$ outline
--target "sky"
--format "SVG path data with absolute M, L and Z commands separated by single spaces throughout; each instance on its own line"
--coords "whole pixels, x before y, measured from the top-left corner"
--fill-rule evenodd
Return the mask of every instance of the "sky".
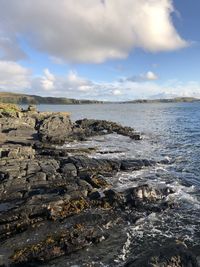
M 166 98 L 180 96 L 200 97 L 200 18 L 199 14 L 200 6 L 199 0 L 78 0 L 0 0 L 0 91 L 81 99 L 90 99 L 120 101 L 147 98 Z

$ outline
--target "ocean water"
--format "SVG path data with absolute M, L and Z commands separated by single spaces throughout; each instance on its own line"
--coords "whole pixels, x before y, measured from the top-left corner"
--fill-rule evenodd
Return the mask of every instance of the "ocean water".
M 112 179 L 114 187 L 118 190 L 144 183 L 148 183 L 155 187 L 166 185 L 172 188 L 175 193 L 169 196 L 169 200 L 174 201 L 177 205 L 175 210 L 167 210 L 161 213 L 152 213 L 140 220 L 135 224 L 131 223 L 123 229 L 115 230 L 109 239 L 94 247 L 89 248 L 83 252 L 79 252 L 69 257 L 64 257 L 52 262 L 47 266 L 123 266 L 124 261 L 130 256 L 135 257 L 142 252 L 151 247 L 157 246 L 175 239 L 185 243 L 197 251 L 200 247 L 200 103 L 157 103 L 155 104 L 117 104 L 69 105 L 65 106 L 59 105 L 39 105 L 38 109 L 42 111 L 67 111 L 71 113 L 71 117 L 73 121 L 83 118 L 105 119 L 117 122 L 123 125 L 132 127 L 142 135 L 142 140 L 138 141 L 133 141 L 128 138 L 114 134 L 105 136 L 91 138 L 86 143 L 76 142 L 64 146 L 81 147 L 96 147 L 97 151 L 93 156 L 100 158 L 142 158 L 155 160 L 157 161 L 165 159 L 168 163 L 146 168 L 139 171 L 127 173 L 119 173 Z

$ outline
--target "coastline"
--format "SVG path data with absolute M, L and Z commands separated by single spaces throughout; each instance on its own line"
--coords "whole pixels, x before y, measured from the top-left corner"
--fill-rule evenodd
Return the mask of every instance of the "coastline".
M 167 202 L 167 196 L 172 193 L 168 187 L 158 190 L 145 184 L 140 186 L 128 189 L 122 192 L 118 192 L 112 188 L 112 176 L 121 171 L 134 171 L 157 163 L 146 159 L 142 160 L 134 159 L 119 160 L 103 159 L 97 159 L 87 156 L 92 151 L 75 151 L 74 155 L 70 154 L 67 148 L 57 148 L 57 145 L 78 140 L 84 142 L 88 137 L 115 133 L 127 136 L 134 142 L 140 140 L 141 136 L 131 128 L 122 126 L 111 122 L 85 119 L 72 123 L 68 113 L 38 112 L 34 106 L 30 106 L 27 111 L 22 111 L 17 107 L 5 108 L 0 111 L 1 119 L 1 170 L 0 174 L 1 186 L 1 212 L 0 216 L 1 228 L 0 239 L 3 245 L 7 250 L 6 254 L 2 256 L 2 267 L 9 263 L 12 266 L 30 266 L 27 264 L 39 264 L 64 255 L 68 255 L 87 246 L 93 246 L 109 238 L 109 232 L 116 227 L 123 227 L 130 221 L 134 222 L 153 212 L 161 212 L 166 209 L 173 209 L 175 203 Z M 194 255 L 182 243 L 174 243 L 162 248 L 160 254 L 164 252 L 168 260 L 178 254 L 182 262 L 188 259 L 195 264 L 196 260 Z M 128 260 L 123 266 L 144 266 L 159 250 L 146 253 L 142 259 L 141 255 L 138 260 Z M 25 242 L 24 236 L 29 236 L 29 242 Z M 13 244 L 13 238 L 20 242 Z M 40 234 L 36 240 L 35 233 Z

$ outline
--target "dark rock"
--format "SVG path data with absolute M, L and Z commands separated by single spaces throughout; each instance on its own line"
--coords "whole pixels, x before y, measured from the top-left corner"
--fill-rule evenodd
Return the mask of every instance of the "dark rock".
M 78 176 L 84 179 L 88 179 L 87 178 L 92 176 L 93 175 L 99 174 L 107 176 L 109 176 L 115 173 L 119 170 L 120 166 L 120 163 L 116 161 L 111 160 L 99 159 L 89 158 L 85 156 L 79 156 L 75 157 L 69 157 L 67 161 L 74 164 L 76 167 L 78 172 Z
M 93 191 L 95 192 L 91 192 L 91 194 L 89 194 L 90 201 L 91 200 L 100 200 L 101 199 L 101 195 L 98 191 Z
M 171 191 L 169 191 L 166 189 L 161 190 L 153 188 L 146 184 L 136 187 L 127 189 L 125 192 L 126 200 L 127 204 L 131 205 L 132 206 L 136 206 L 140 204 L 141 203 L 153 203 L 160 200 L 164 199 Z
M 54 234 L 49 236 L 37 243 L 25 247 L 14 252 L 14 254 L 10 257 L 11 261 L 11 266 L 26 266 L 30 263 L 42 263 L 61 256 L 67 255 L 78 250 L 90 245 L 91 243 L 95 244 L 100 242 L 104 239 L 102 231 L 94 229 L 93 227 L 87 228 L 82 224 L 78 224 L 69 230 L 62 231 L 57 234 Z
M 199 265 L 195 256 L 185 245 L 181 244 L 169 244 L 169 245 L 159 248 L 157 248 L 150 252 L 142 254 L 138 259 L 129 259 L 124 266 L 125 267 L 149 267 L 153 266 L 158 267 L 199 267 Z
M 77 175 L 77 171 L 76 166 L 72 163 L 66 163 L 66 164 L 62 166 L 62 172 L 64 176 L 65 178 L 65 176 L 68 177 L 76 177 Z
M 174 192 L 170 189 L 166 188 L 154 188 L 146 184 L 137 187 L 131 188 L 128 189 L 123 192 L 125 201 L 125 207 L 130 207 L 131 209 L 135 208 L 138 210 L 152 212 L 160 212 L 168 208 L 173 208 L 177 207 L 173 203 L 167 202 L 166 197 L 170 194 Z
M 104 200 L 105 199 L 112 207 L 112 205 L 116 206 L 116 204 L 121 205 L 123 202 L 123 195 L 111 189 L 107 190 L 106 190 L 103 192 L 105 196 Z
M 85 180 L 93 187 L 98 189 L 99 188 L 105 188 L 110 186 L 110 185 L 105 179 L 102 175 L 94 175 L 90 177 L 89 176 L 85 177 Z
M 126 171 L 131 171 L 140 170 L 141 168 L 155 165 L 156 162 L 150 160 L 140 159 L 139 160 L 135 159 L 125 159 L 127 160 L 122 160 L 121 163 L 121 170 Z
M 135 132 L 133 128 L 129 127 L 125 127 L 119 124 L 113 122 L 102 120 L 94 120 L 82 119 L 84 120 L 80 120 L 76 121 L 73 131 L 76 136 L 81 140 L 83 140 L 87 137 L 97 135 L 103 135 L 112 133 L 116 133 L 122 135 L 130 137 L 132 139 L 136 140 L 140 140 L 141 138 L 139 134 Z
M 53 159 L 48 159 L 50 160 L 43 160 L 39 162 L 40 167 L 43 172 L 50 175 L 56 174 L 56 173 L 60 166 L 58 162 L 59 161 L 57 161 Z

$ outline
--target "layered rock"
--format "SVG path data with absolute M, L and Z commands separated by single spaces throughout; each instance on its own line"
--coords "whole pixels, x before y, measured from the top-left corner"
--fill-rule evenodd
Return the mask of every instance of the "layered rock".
M 5 137 L 1 139 L 0 184 L 0 265 L 5 266 L 27 266 L 31 263 L 35 266 L 60 256 L 67 255 L 91 245 L 104 241 L 109 235 L 109 229 L 116 226 L 122 228 L 129 223 L 131 215 L 136 220 L 152 212 L 159 212 L 167 208 L 174 208 L 167 200 L 167 195 L 174 193 L 168 188 L 157 189 L 145 184 L 118 192 L 113 187 L 112 181 L 117 172 L 134 171 L 157 164 L 156 162 L 144 159 L 126 159 L 121 160 L 101 159 L 86 156 L 80 151 L 69 156 L 67 149 L 59 149 L 52 145 L 83 139 L 94 135 L 116 133 L 128 136 L 132 139 L 137 140 L 141 138 L 133 129 L 110 122 L 91 120 L 77 121 L 74 125 L 70 120 L 69 113 L 38 113 L 35 107 L 31 106 L 25 111 L 12 107 L 11 110 L 0 109 L 1 134 Z

